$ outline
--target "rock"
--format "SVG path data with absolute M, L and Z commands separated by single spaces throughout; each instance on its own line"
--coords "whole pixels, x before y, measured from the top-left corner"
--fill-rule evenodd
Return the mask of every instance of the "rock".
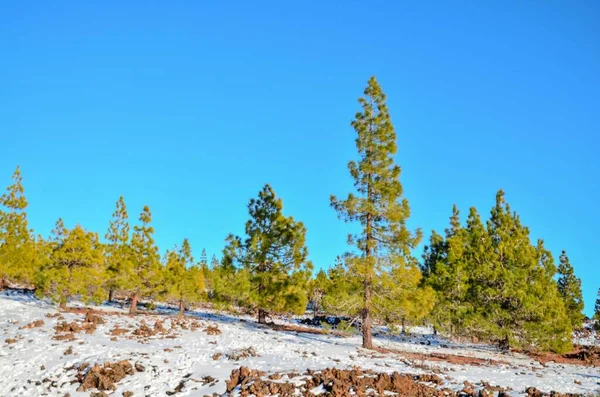
M 28 329 L 40 327 L 43 325 L 44 325 L 44 321 L 41 319 L 34 321 L 22 327 L 19 328 L 22 329 Z
M 218 327 L 217 325 L 210 325 L 202 331 L 206 332 L 209 335 L 220 335 L 222 332 Z
M 97 364 L 95 365 L 84 373 L 80 371 L 77 377 L 79 382 L 81 383 L 77 391 L 86 391 L 89 389 L 95 388 L 101 391 L 108 390 L 115 390 L 115 384 L 121 380 L 126 376 L 134 374 L 133 367 L 130 362 L 126 360 L 124 360 L 114 363 L 107 362 L 102 366 Z

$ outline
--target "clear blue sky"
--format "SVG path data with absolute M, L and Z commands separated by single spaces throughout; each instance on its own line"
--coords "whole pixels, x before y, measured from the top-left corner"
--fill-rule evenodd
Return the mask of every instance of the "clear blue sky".
M 145 203 L 152 208 L 157 241 L 163 251 L 188 236 L 198 257 L 202 248 L 219 255 L 228 232 L 241 233 L 247 216 L 246 203 L 268 181 L 283 199 L 286 212 L 307 224 L 310 259 L 325 268 L 345 249 L 348 229 L 329 206 L 329 194 L 345 195 L 352 187 L 345 164 L 355 155 L 354 133 L 349 124 L 358 107 L 356 101 L 371 74 L 377 76 L 385 91 L 399 139 L 398 161 L 403 169 L 402 181 L 414 212 L 410 224 L 428 233 L 445 228 L 454 202 L 466 216 L 471 205 L 487 216 L 498 188 L 506 190 L 508 201 L 530 227 L 534 240 L 542 236 L 556 257 L 566 248 L 578 275 L 583 279 L 587 315 L 591 313 L 600 280 L 599 238 L 600 155 L 600 7 L 596 1 L 531 1 L 497 2 L 297 2 L 164 2 L 4 2 L 0 7 L 0 185 L 7 186 L 16 164 L 22 165 L 31 226 L 46 236 L 59 216 L 70 226 L 78 223 L 104 235 L 117 198 L 123 194 L 134 219 Z

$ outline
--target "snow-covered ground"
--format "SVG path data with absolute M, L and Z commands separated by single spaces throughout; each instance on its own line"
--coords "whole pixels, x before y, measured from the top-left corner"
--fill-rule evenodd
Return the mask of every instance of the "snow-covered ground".
M 488 345 L 458 345 L 426 335 L 409 338 L 376 337 L 376 345 L 391 350 L 412 353 L 434 353 L 458 355 L 490 360 L 487 364 L 452 364 L 445 361 L 429 361 L 410 354 L 373 352 L 360 349 L 360 336 L 345 337 L 281 331 L 255 324 L 254 319 L 201 311 L 188 313 L 186 330 L 176 323 L 176 317 L 168 314 L 128 316 L 121 308 L 104 305 L 95 309 L 114 312 L 103 317 L 105 321 L 92 333 L 78 332 L 74 341 L 55 340 L 55 325 L 62 321 L 82 321 L 84 314 L 60 313 L 64 319 L 49 316 L 60 312 L 55 305 L 20 294 L 0 294 L 0 396 L 63 396 L 68 392 L 71 397 L 88 396 L 96 389 L 77 393 L 76 368 L 85 362 L 92 364 L 125 360 L 142 365 L 146 369 L 121 379 L 113 396 L 121 396 L 124 391 L 132 391 L 134 396 L 161 396 L 179 390 L 176 396 L 202 396 L 215 393 L 222 395 L 232 370 L 244 366 L 270 373 L 322 369 L 327 367 L 348 368 L 355 366 L 380 372 L 423 373 L 436 373 L 446 381 L 444 387 L 461 390 L 465 381 L 475 384 L 482 381 L 512 389 L 511 394 L 522 395 L 527 387 L 532 386 L 540 390 L 592 394 L 600 392 L 600 368 L 548 363 L 544 366 L 524 355 L 500 353 Z M 131 335 L 140 325 L 143 319 L 151 329 L 157 320 L 161 320 L 166 331 L 149 337 Z M 235 360 L 231 357 L 251 346 L 257 355 Z M 214 325 L 222 332 L 218 335 L 211 335 L 203 330 Z M 44 323 L 41 327 L 21 328 L 40 318 Z M 116 328 L 128 330 L 118 336 L 110 333 Z M 216 383 L 203 381 L 208 376 L 216 379 Z

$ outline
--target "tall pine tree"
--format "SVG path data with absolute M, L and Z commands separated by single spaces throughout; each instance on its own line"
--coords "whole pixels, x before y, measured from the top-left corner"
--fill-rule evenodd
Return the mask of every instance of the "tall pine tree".
M 13 183 L 7 188 L 6 193 L 0 197 L 0 290 L 7 286 L 9 281 L 29 285 L 34 281 L 35 274 L 40 264 L 40 259 L 37 254 L 36 243 L 28 226 L 26 211 L 28 203 L 25 197 L 20 168 L 17 167 L 12 177 Z
M 357 134 L 356 145 L 360 160 L 350 162 L 348 166 L 357 194 L 351 193 L 343 201 L 332 195 L 330 204 L 346 222 L 358 222 L 362 229 L 360 233 L 349 237 L 350 244 L 355 246 L 359 253 L 347 259 L 350 273 L 358 277 L 362 286 L 360 306 L 356 308 L 360 312 L 363 341 L 363 348 L 373 348 L 371 328 L 374 317 L 384 318 L 396 311 L 403 309 L 394 303 L 394 298 L 405 291 L 408 286 L 398 279 L 411 272 L 418 273 L 417 262 L 410 253 L 421 240 L 421 231 L 411 232 L 405 224 L 410 215 L 409 201 L 403 197 L 403 189 L 399 179 L 400 175 L 400 167 L 394 163 L 394 157 L 397 151 L 396 136 L 386 103 L 386 97 L 376 79 L 372 76 L 359 102 L 363 110 L 357 113 L 351 124 Z M 411 282 L 418 282 L 419 276 L 411 278 Z M 418 292 L 411 284 L 410 289 Z
M 130 290 L 131 298 L 130 313 L 135 313 L 139 299 L 143 297 L 153 297 L 158 294 L 162 276 L 159 252 L 154 240 L 154 229 L 151 225 L 152 219 L 150 208 L 148 206 L 144 206 L 139 218 L 140 225 L 135 225 L 131 243 L 133 267 L 132 277 L 129 284 L 132 286 Z
M 129 243 L 130 239 L 130 226 L 128 220 L 128 215 L 124 198 L 121 196 L 116 204 L 116 208 L 105 237 L 107 241 L 106 249 L 107 277 L 107 288 L 109 292 L 109 301 L 112 301 L 116 290 L 131 289 L 131 285 L 133 268 L 131 247 Z
M 246 270 L 250 284 L 250 289 L 247 304 L 258 311 L 258 323 L 265 323 L 269 312 L 291 312 L 302 313 L 306 309 L 307 301 L 306 289 L 311 266 L 307 261 L 308 250 L 305 245 L 305 228 L 303 224 L 284 214 L 282 200 L 277 197 L 273 189 L 267 184 L 261 190 L 257 199 L 251 199 L 248 208 L 250 217 L 245 226 L 246 238 L 230 235 L 227 239 L 227 246 L 224 251 L 224 266 L 234 266 Z
M 558 281 L 558 290 L 563 301 L 572 326 L 575 328 L 581 327 L 584 319 L 583 311 L 584 307 L 581 285 L 581 280 L 575 275 L 574 270 L 565 251 L 563 250 L 560 256 L 559 261 L 558 272 L 559 276 Z

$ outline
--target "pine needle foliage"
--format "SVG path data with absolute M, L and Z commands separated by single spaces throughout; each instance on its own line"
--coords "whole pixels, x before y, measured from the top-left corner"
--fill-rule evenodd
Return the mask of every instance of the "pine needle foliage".
M 306 230 L 303 224 L 294 220 L 294 218 L 283 214 L 283 204 L 270 185 L 266 184 L 257 197 L 250 200 L 248 207 L 250 217 L 245 226 L 246 238 L 232 235 L 228 236 L 224 256 L 225 270 L 231 272 L 233 266 L 244 270 L 249 278 L 248 300 L 244 303 L 258 311 L 258 323 L 265 323 L 269 313 L 279 313 L 286 312 L 303 313 L 307 305 L 307 283 L 312 267 L 307 261 L 308 251 L 305 244 L 305 236 Z
M 178 305 L 180 315 L 184 314 L 186 306 L 200 301 L 204 294 L 204 276 L 200 264 L 195 264 L 194 259 L 192 255 L 191 246 L 188 239 L 184 239 L 180 249 L 176 247 L 171 251 L 167 251 L 165 258 L 165 274 L 164 278 L 167 288 L 166 295 L 167 299 L 176 301 Z
M 128 214 L 124 198 L 121 196 L 117 202 L 115 211 L 112 216 L 109 227 L 105 237 L 106 241 L 106 271 L 107 281 L 106 288 L 109 292 L 109 301 L 112 301 L 113 295 L 115 291 L 132 289 L 133 273 L 132 251 L 130 243 L 130 228 Z
M 100 242 L 97 233 L 89 232 L 79 225 L 70 230 L 65 228 L 62 219 L 58 219 L 51 240 L 52 251 L 48 263 L 44 265 L 39 275 L 36 292 L 50 297 L 64 307 L 72 297 L 77 296 L 85 302 L 101 303 L 105 293 L 103 288 L 104 270 L 104 255 L 103 246 Z
M 581 281 L 576 275 L 565 250 L 563 250 L 559 258 L 558 275 L 558 290 L 564 304 L 573 328 L 579 328 L 582 326 L 584 318 L 583 312 L 584 306 L 582 294 Z
M 9 282 L 29 285 L 33 283 L 41 259 L 36 248 L 36 242 L 28 226 L 26 210 L 28 203 L 24 193 L 20 168 L 17 167 L 12 177 L 13 183 L 7 187 L 6 191 L 0 198 L 0 289 L 4 288 Z
M 131 287 L 130 291 L 131 299 L 130 311 L 133 313 L 137 310 L 137 303 L 141 297 L 151 298 L 155 298 L 161 291 L 163 281 L 162 276 L 162 270 L 159 252 L 154 240 L 154 229 L 151 225 L 152 220 L 152 216 L 149 206 L 144 206 L 139 218 L 139 224 L 134 226 L 134 231 L 132 237 L 131 245 L 133 269 L 129 283 Z
M 403 188 L 399 178 L 401 170 L 395 162 L 397 139 L 386 102 L 386 97 L 376 79 L 372 77 L 369 81 L 362 97 L 358 100 L 362 110 L 357 113 L 351 124 L 357 136 L 356 143 L 359 159 L 348 164 L 348 168 L 354 181 L 355 193 L 351 193 L 344 199 L 339 199 L 335 196 L 331 196 L 331 204 L 340 217 L 347 222 L 359 222 L 361 233 L 349 236 L 349 244 L 355 247 L 357 252 L 347 257 L 348 274 L 357 278 L 361 285 L 360 298 L 354 296 L 348 311 L 360 313 L 364 348 L 373 348 L 371 328 L 374 319 L 425 315 L 431 304 L 420 305 L 431 297 L 432 293 L 418 288 L 420 277 L 418 263 L 411 253 L 421 240 L 421 230 L 410 231 L 406 223 L 411 214 L 408 201 L 403 195 Z

